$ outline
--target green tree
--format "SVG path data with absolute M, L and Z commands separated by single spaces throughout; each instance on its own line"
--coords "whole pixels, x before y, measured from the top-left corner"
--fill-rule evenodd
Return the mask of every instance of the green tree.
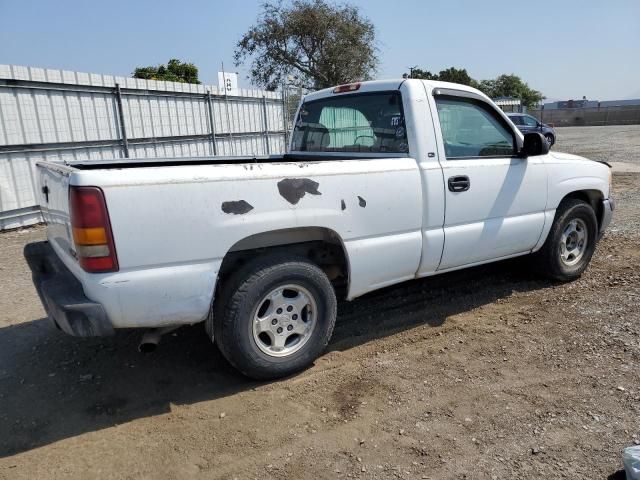
M 542 93 L 532 88 L 518 76 L 513 74 L 509 75 L 504 74 L 494 79 L 490 79 L 477 81 L 471 77 L 465 69 L 460 69 L 453 67 L 440 71 L 438 74 L 433 74 L 429 71 L 414 67 L 411 70 L 410 78 L 414 78 L 445 81 L 467 85 L 479 89 L 488 96 L 492 98 L 501 97 L 511 97 L 520 99 L 525 106 L 529 108 L 533 107 L 538 104 L 545 98 Z
M 472 78 L 471 78 L 466 69 L 458 69 L 454 67 L 449 68 L 444 70 L 441 70 L 437 76 L 437 80 L 456 83 L 471 86 L 475 88 L 479 84 Z
M 235 47 L 234 58 L 237 66 L 250 59 L 250 76 L 253 82 L 268 89 L 276 89 L 290 75 L 297 77 L 296 84 L 306 88 L 322 88 L 371 78 L 378 64 L 374 25 L 366 18 L 362 16 L 358 8 L 349 4 L 333 5 L 324 0 L 294 0 L 288 4 L 267 2 L 263 6 L 263 12 L 255 24 L 241 38 Z
M 478 84 L 477 88 L 490 97 L 493 98 L 497 97 L 499 95 L 494 95 L 495 89 L 495 80 L 491 80 L 487 79 L 488 80 L 481 80 Z
M 133 78 L 140 78 L 144 79 L 168 81 L 183 83 L 201 84 L 198 78 L 198 68 L 192 63 L 182 62 L 176 59 L 170 59 L 166 66 L 165 65 L 142 67 L 136 68 L 133 74 Z
M 412 67 L 409 75 L 404 74 L 409 78 L 428 80 L 438 80 L 438 75 L 434 74 L 427 70 L 423 70 L 417 67 Z
M 542 93 L 532 88 L 518 76 L 514 74 L 503 74 L 493 80 L 485 80 L 481 81 L 478 88 L 487 95 L 493 98 L 500 97 L 511 97 L 520 99 L 523 105 L 530 108 L 538 104 L 545 98 Z
M 423 70 L 417 67 L 413 67 L 408 77 L 413 78 L 431 80 L 436 80 L 457 83 L 477 87 L 477 82 L 472 78 L 471 78 L 466 69 L 459 69 L 452 67 L 442 70 L 437 75 L 427 70 Z

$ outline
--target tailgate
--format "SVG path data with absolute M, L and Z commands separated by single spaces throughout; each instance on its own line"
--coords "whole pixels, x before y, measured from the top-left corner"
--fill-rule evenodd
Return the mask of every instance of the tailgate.
M 58 252 L 63 253 L 65 258 L 61 258 L 66 264 L 70 261 L 75 263 L 75 251 L 72 239 L 72 232 L 70 220 L 69 199 L 69 181 L 73 169 L 63 165 L 40 161 L 37 165 L 37 173 L 40 187 L 39 201 L 44 219 L 47 225 L 47 236 Z

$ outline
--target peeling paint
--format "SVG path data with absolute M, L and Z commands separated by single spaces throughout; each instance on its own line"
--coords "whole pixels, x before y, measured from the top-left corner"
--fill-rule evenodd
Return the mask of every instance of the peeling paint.
M 346 204 L 343 198 L 341 201 L 341 209 L 343 212 L 346 208 Z
M 359 206 L 363 208 L 367 207 L 366 206 L 366 201 L 363 197 L 359 196 L 357 196 L 357 197 L 359 201 Z
M 281 180 L 277 185 L 280 195 L 290 203 L 296 205 L 300 199 L 304 197 L 306 193 L 313 195 L 321 195 L 321 192 L 318 191 L 319 183 L 308 178 L 290 178 Z
M 245 200 L 241 200 L 237 201 L 227 201 L 222 203 L 221 208 L 224 213 L 231 214 L 245 214 L 252 210 L 254 207 Z

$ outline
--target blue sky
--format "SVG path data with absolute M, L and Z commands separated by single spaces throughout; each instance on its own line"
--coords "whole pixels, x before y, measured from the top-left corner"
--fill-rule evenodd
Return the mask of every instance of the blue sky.
M 516 73 L 551 99 L 581 98 L 584 94 L 591 99 L 640 98 L 640 0 L 597 0 L 527 1 L 487 0 L 481 1 L 353 0 L 377 27 L 381 63 L 377 78 L 399 77 L 410 66 L 416 65 L 434 71 L 453 66 L 466 68 L 477 79 L 491 78 L 503 73 Z M 104 2 L 73 0 L 0 0 L 0 63 L 47 67 L 108 74 L 129 75 L 136 66 L 163 63 L 173 57 L 194 62 L 200 69 L 200 79 L 206 83 L 216 83 L 221 60 L 231 67 L 234 45 L 240 36 L 255 20 L 260 10 L 260 1 L 140 0 L 111 0 Z M 245 67 L 233 68 L 241 73 L 241 86 L 249 86 Z

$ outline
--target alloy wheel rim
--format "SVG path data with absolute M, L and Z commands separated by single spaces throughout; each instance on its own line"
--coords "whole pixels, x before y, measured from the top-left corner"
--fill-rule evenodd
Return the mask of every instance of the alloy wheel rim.
M 288 284 L 274 288 L 258 302 L 253 314 L 253 338 L 258 348 L 267 355 L 274 357 L 285 357 L 293 354 L 301 349 L 309 341 L 317 322 L 317 305 L 314 297 L 306 288 L 295 284 Z
M 563 232 L 560 241 L 560 256 L 563 263 L 568 266 L 575 266 L 583 257 L 587 248 L 588 238 L 587 224 L 582 219 L 576 218 L 568 222 Z

